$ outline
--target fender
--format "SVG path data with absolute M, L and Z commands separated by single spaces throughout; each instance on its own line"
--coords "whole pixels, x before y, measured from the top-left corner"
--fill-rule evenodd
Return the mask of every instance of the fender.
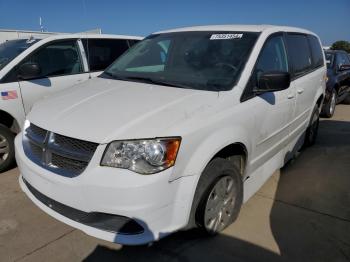
M 186 196 L 176 194 L 175 198 L 177 203 L 183 201 L 182 212 L 185 214 L 182 223 L 184 227 L 189 223 L 191 214 L 192 203 L 199 180 L 203 171 L 211 159 L 222 149 L 232 144 L 241 144 L 247 149 L 247 165 L 248 163 L 249 154 L 252 146 L 247 137 L 248 132 L 239 126 L 231 127 L 227 127 L 223 129 L 219 129 L 207 137 L 200 143 L 195 142 L 193 143 L 184 145 L 183 150 L 187 152 L 186 154 L 191 156 L 184 165 L 178 165 L 180 166 L 184 166 L 184 168 L 178 167 L 176 165 L 172 176 L 169 182 L 179 179 L 184 179 L 193 176 L 191 185 L 187 184 L 187 192 Z M 194 140 L 202 140 L 198 138 Z M 187 159 L 179 159 L 183 161 Z M 181 186 L 185 186 L 183 182 Z M 194 148 L 197 143 L 198 146 Z M 180 189 L 179 192 L 183 192 Z
M 242 145 L 246 148 L 248 156 L 252 149 L 252 145 L 247 136 L 248 132 L 241 126 L 238 125 L 233 127 L 227 127 L 223 129 L 220 129 L 213 133 L 203 139 L 203 137 L 193 139 L 186 139 L 191 141 L 191 143 L 181 145 L 183 150 L 190 158 L 187 159 L 180 157 L 179 161 L 186 161 L 186 163 L 178 166 L 180 167 L 175 166 L 174 172 L 172 177 L 170 180 L 172 181 L 179 178 L 183 176 L 190 176 L 195 175 L 200 176 L 206 166 L 209 162 L 220 150 L 229 145 L 237 143 Z M 200 143 L 196 142 L 202 140 L 204 140 Z M 197 148 L 193 146 L 198 145 Z
M 325 81 L 322 81 L 321 86 L 320 84 L 320 88 L 318 88 L 313 102 L 313 106 L 314 104 L 315 106 L 319 98 L 323 95 L 323 100 L 325 99 L 326 93 L 326 86 Z M 309 116 L 310 119 L 311 117 L 312 111 Z M 323 104 L 323 101 L 322 102 Z

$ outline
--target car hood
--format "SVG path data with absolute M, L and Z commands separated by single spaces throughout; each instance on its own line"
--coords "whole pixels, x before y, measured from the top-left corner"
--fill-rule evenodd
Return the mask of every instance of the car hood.
M 131 82 L 99 78 L 95 78 L 79 85 L 62 91 L 34 105 L 28 116 L 28 120 L 41 127 L 50 131 L 67 136 L 98 143 L 107 143 L 114 140 L 123 139 L 149 138 L 163 136 L 176 136 L 181 134 L 172 133 L 174 126 L 179 126 L 185 120 L 195 117 L 196 113 L 201 112 L 217 102 L 218 92 L 196 90 L 154 85 L 136 82 Z

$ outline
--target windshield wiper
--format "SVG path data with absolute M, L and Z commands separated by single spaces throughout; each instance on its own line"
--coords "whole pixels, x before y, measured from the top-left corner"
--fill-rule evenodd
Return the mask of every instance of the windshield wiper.
M 120 80 L 127 80 L 125 81 L 132 80 L 139 81 L 152 84 L 168 86 L 173 87 L 189 89 L 192 89 L 193 87 L 181 84 L 171 82 L 162 80 L 160 79 L 156 79 L 147 77 L 129 76 L 131 77 L 126 77 Z
M 118 80 L 122 80 L 122 79 L 115 75 L 109 72 L 105 71 L 99 76 L 102 77 L 106 77 L 107 75 L 107 78 L 117 79 Z
M 151 78 L 149 77 L 129 76 L 123 77 L 116 75 L 113 74 L 109 72 L 105 71 L 101 76 L 101 77 L 106 76 L 109 78 L 110 78 L 123 81 L 135 81 L 139 82 L 148 83 L 159 85 L 174 87 L 181 88 L 189 89 L 193 89 L 193 87 L 181 84 L 170 82 L 158 79 Z

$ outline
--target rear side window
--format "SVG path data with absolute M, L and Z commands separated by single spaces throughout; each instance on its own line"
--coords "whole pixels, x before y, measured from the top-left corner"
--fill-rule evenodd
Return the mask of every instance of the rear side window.
M 108 66 L 129 48 L 128 40 L 124 39 L 82 39 L 83 44 L 87 55 L 90 71 L 101 71 L 105 70 Z
M 311 54 L 307 37 L 305 35 L 297 34 L 288 34 L 287 37 L 287 45 L 289 57 L 290 57 L 294 73 L 295 76 L 299 76 L 304 74 L 308 72 L 308 71 L 312 69 L 312 58 Z
M 324 65 L 323 54 L 323 52 L 318 39 L 314 36 L 313 35 L 309 35 L 308 37 L 310 42 L 311 51 L 313 62 L 313 67 L 316 68 L 320 67 Z

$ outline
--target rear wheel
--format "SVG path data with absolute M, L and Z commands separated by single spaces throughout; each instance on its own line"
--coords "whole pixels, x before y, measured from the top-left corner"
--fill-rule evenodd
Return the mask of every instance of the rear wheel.
M 329 101 L 324 105 L 322 112 L 322 116 L 329 118 L 331 118 L 333 116 L 337 102 L 337 92 L 334 88 L 331 93 Z
M 0 172 L 6 171 L 7 170 L 11 167 L 12 167 L 15 161 L 14 142 L 14 138 L 15 136 L 6 126 L 0 125 Z
M 222 158 L 214 158 L 205 169 L 198 183 L 194 201 L 198 203 L 195 216 L 196 224 L 205 232 L 210 235 L 215 234 L 223 230 L 235 221 L 239 213 L 242 204 L 243 196 L 243 185 L 240 173 L 232 164 L 230 161 Z
M 350 105 L 350 92 L 345 99 L 344 99 L 342 103 L 345 104 Z
M 318 105 L 316 105 L 313 111 L 309 125 L 309 126 L 306 131 L 304 145 L 306 146 L 310 146 L 314 144 L 316 140 L 318 134 L 319 122 L 319 110 Z

